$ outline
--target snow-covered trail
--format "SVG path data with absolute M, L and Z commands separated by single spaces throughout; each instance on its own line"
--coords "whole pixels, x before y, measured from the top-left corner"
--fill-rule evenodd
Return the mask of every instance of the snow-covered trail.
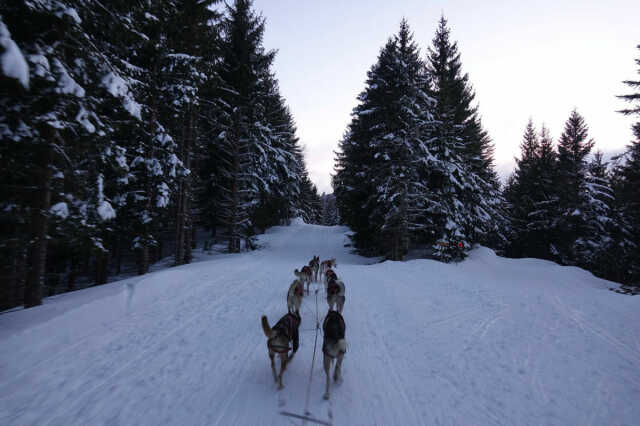
M 275 391 L 259 317 L 265 313 L 272 325 L 286 310 L 285 294 L 294 273 L 316 253 L 323 259 L 337 257 L 337 273 L 346 285 L 345 317 L 349 347 L 343 366 L 343 382 L 332 387 L 332 402 L 323 401 L 324 383 L 320 333 L 310 397 L 310 412 L 326 421 L 331 409 L 335 425 L 485 425 L 588 425 L 639 424 L 640 411 L 640 299 L 608 292 L 608 283 L 584 271 L 534 259 L 502 259 L 483 247 L 472 252 L 469 260 L 453 266 L 425 260 L 371 264 L 372 260 L 353 255 L 344 246 L 346 228 L 295 224 L 289 227 L 275 227 L 261 238 L 262 249 L 239 255 L 228 255 L 50 299 L 43 307 L 0 315 L 0 425 L 162 424 L 195 425 L 274 425 L 303 423 L 277 414 L 281 410 L 303 413 L 315 338 L 315 295 L 303 300 L 300 350 L 284 374 L 285 390 Z M 319 294 L 319 314 L 321 322 L 328 306 Z

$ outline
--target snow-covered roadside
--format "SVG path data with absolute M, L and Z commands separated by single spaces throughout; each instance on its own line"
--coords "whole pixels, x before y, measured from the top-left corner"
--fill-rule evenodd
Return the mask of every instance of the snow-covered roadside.
M 526 424 L 638 424 L 640 407 L 640 299 L 607 291 L 610 284 L 584 271 L 534 259 L 503 259 L 483 247 L 472 252 L 469 259 L 457 265 L 425 260 L 371 264 L 371 260 L 350 254 L 344 246 L 346 228 L 297 224 L 273 228 L 260 238 L 263 249 L 250 253 L 224 256 L 60 296 L 41 307 L 0 315 L 0 424 L 18 425 L 37 424 L 192 424 L 223 425 L 292 424 L 277 412 L 282 409 L 297 412 L 303 411 L 314 341 L 315 297 L 306 297 L 302 307 L 301 348 L 284 375 L 285 390 L 275 392 L 259 318 L 264 312 L 272 323 L 286 312 L 285 293 L 294 271 L 315 255 L 338 258 L 338 275 L 347 285 L 345 311 L 349 348 L 344 364 L 344 382 L 333 388 L 331 405 L 321 399 L 324 388 L 321 356 L 317 355 L 311 390 L 311 413 L 325 419 L 331 407 L 335 425 Z M 326 311 L 326 302 L 319 298 L 320 320 Z

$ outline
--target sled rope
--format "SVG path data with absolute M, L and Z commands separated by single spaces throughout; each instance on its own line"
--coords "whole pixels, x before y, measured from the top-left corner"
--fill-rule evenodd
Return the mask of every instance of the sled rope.
M 311 367 L 308 385 L 307 388 L 305 403 L 304 415 L 302 415 L 285 411 L 280 411 L 281 415 L 287 416 L 303 420 L 302 425 L 306 425 L 307 421 L 323 425 L 330 426 L 332 425 L 331 421 L 325 421 L 312 417 L 309 408 L 310 396 L 312 381 L 316 353 L 318 333 L 320 330 L 320 326 L 318 312 L 318 295 L 319 289 L 316 287 L 315 294 L 315 301 L 316 307 L 315 311 L 316 321 L 314 345 Z M 330 404 L 329 415 L 332 421 L 332 414 L 331 401 L 329 401 Z
M 318 332 L 319 328 L 318 309 L 318 288 L 315 292 L 316 316 L 316 326 L 313 353 L 309 381 L 307 388 L 306 398 L 305 403 L 305 414 L 308 415 L 310 414 L 309 410 L 310 394 L 313 375 L 315 361 L 317 342 Z

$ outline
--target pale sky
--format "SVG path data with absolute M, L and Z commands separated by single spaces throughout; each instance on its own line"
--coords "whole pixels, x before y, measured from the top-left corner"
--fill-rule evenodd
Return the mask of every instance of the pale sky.
M 539 0 L 528 2 L 521 1 L 351 0 L 255 0 L 254 6 L 267 19 L 264 40 L 265 48 L 278 50 L 274 68 L 281 90 L 295 119 L 311 178 L 321 192 L 332 192 L 329 175 L 333 173 L 334 153 L 350 119 L 350 112 L 355 107 L 357 94 L 363 90 L 367 72 L 387 39 L 397 31 L 402 17 L 407 18 L 423 56 L 431 42 L 441 13 L 448 19 L 453 40 L 457 40 L 463 66 L 475 90 L 484 125 L 495 142 L 497 168 L 502 177 L 511 173 L 525 126 L 530 116 L 538 127 L 544 121 L 555 140 L 561 134 L 564 123 L 574 107 L 583 115 L 598 148 L 606 152 L 619 152 L 631 141 L 631 125 L 634 119 L 614 112 L 626 105 L 614 95 L 631 93 L 622 80 L 639 78 L 634 59 L 640 57 L 640 24 L 640 0 L 581 1 Z

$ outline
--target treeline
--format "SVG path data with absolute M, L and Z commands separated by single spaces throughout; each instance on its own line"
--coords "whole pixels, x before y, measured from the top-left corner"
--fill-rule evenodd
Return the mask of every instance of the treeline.
M 604 159 L 601 151 L 592 152 L 595 142 L 588 137 L 588 128 L 582 116 L 574 110 L 566 122 L 563 131 L 555 146 L 547 128 L 543 125 L 538 133 L 530 119 L 523 136 L 520 158 L 516 159 L 516 169 L 509 179 L 505 189 L 508 210 L 512 223 L 512 230 L 506 254 L 513 257 L 534 257 L 552 260 L 561 264 L 580 266 L 602 276 L 616 281 L 637 283 L 640 278 L 640 225 L 638 210 L 640 206 L 640 122 L 633 126 L 636 139 L 625 154 L 615 158 L 611 165 Z
M 252 235 L 300 215 L 310 222 L 320 217 L 320 198 L 307 173 L 293 118 L 281 95 L 271 66 L 276 52 L 263 49 L 264 19 L 253 11 L 251 0 L 237 0 L 221 9 L 217 0 L 108 1 L 84 0 L 46 0 L 34 2 L 3 2 L 0 8 L 0 262 L 0 310 L 23 302 L 26 307 L 40 304 L 48 288 L 76 289 L 81 275 L 97 285 L 106 282 L 109 274 L 120 273 L 122 258 L 134 258 L 137 272 L 143 274 L 162 254 L 164 245 L 173 251 L 175 265 L 191 262 L 196 228 L 207 229 L 233 253 L 253 246 Z
M 592 153 L 594 142 L 589 138 L 587 125 L 577 111 L 572 112 L 556 146 L 544 125 L 538 133 L 531 121 L 526 128 L 516 169 L 505 188 L 501 188 L 493 164 L 493 143 L 482 125 L 468 76 L 462 69 L 460 55 L 443 16 L 423 60 L 406 21 L 401 22 L 399 32 L 388 40 L 368 73 L 365 88 L 361 93 L 338 151 L 333 185 L 341 220 L 354 230 L 354 244 L 363 252 L 399 261 L 412 247 L 429 248 L 431 257 L 447 261 L 461 259 L 474 244 L 487 245 L 511 257 L 536 257 L 585 268 L 601 276 L 624 282 L 638 282 L 640 276 L 640 121 L 633 125 L 635 139 L 624 154 L 608 164 L 599 152 Z M 636 105 L 620 112 L 640 115 L 640 81 L 625 81 L 636 93 L 620 96 Z
M 353 229 L 355 245 L 364 253 L 379 254 L 398 261 L 415 245 L 429 245 L 433 247 L 433 256 L 446 261 L 463 257 L 466 249 L 477 242 L 493 246 L 505 243 L 508 230 L 508 221 L 503 212 L 498 179 L 493 167 L 493 145 L 481 122 L 477 107 L 473 106 L 474 92 L 462 68 L 457 43 L 450 41 L 450 31 L 443 16 L 424 61 L 406 20 L 401 21 L 399 32 L 388 40 L 368 73 L 365 88 L 358 97 L 359 104 L 353 110 L 351 122 L 339 146 L 333 185 L 341 219 Z
M 588 127 L 583 117 L 574 109 L 566 121 L 561 135 L 555 144 L 548 130 L 543 124 L 537 132 L 531 119 L 526 126 L 522 140 L 520 158 L 516 159 L 516 169 L 510 177 L 504 190 L 511 226 L 509 243 L 506 247 L 506 254 L 515 257 L 534 257 L 552 260 L 564 265 L 575 265 L 589 270 L 602 277 L 633 285 L 640 286 L 640 120 L 632 125 L 634 139 L 623 153 L 609 162 L 604 160 L 602 152 L 594 151 L 595 141 L 588 136 Z M 631 104 L 630 108 L 620 110 L 622 114 L 640 116 L 640 81 L 624 81 L 634 93 L 617 96 Z M 635 60 L 640 70 L 640 59 Z

